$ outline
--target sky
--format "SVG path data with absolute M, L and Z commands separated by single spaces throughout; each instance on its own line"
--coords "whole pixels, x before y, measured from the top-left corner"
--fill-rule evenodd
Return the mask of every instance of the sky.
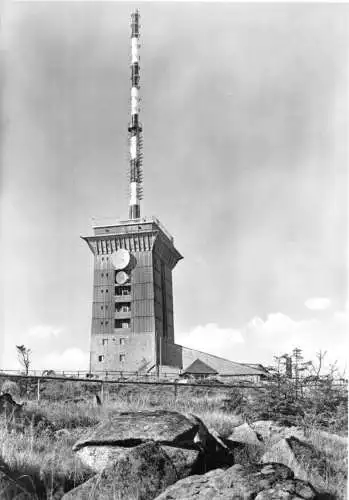
M 141 119 L 144 130 L 144 196 L 142 215 L 156 215 L 174 237 L 176 246 L 184 258 L 173 271 L 175 340 L 181 344 L 241 362 L 272 364 L 273 358 L 300 346 L 309 360 L 320 350 L 327 351 L 326 361 L 345 369 L 348 323 L 348 146 L 348 5 L 331 3 L 258 3 L 8 2 L 3 6 L 0 28 L 1 151 L 0 155 L 1 207 L 0 232 L 2 258 L 0 296 L 1 303 L 0 368 L 17 369 L 15 345 L 23 344 L 32 349 L 32 369 L 87 370 L 91 314 L 93 257 L 81 235 L 92 234 L 91 217 L 128 218 L 128 129 L 130 97 L 130 11 L 139 6 L 141 16 Z

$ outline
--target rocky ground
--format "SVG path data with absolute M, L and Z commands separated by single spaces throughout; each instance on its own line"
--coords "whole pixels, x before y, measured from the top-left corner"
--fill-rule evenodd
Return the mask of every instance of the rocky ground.
M 11 395 L 0 395 L 0 412 L 2 416 L 0 442 L 0 498 L 6 500 L 21 500 L 45 498 L 71 500 L 75 499 L 162 500 L 216 499 L 221 500 L 290 500 L 303 499 L 344 500 L 345 496 L 330 484 L 329 477 L 345 483 L 347 478 L 336 474 L 336 466 L 328 450 L 346 450 L 347 438 L 297 427 L 286 427 L 270 421 L 243 422 L 237 418 L 229 433 L 211 425 L 212 421 L 206 421 L 192 413 L 163 409 L 124 410 L 111 405 L 107 411 L 85 407 L 85 418 L 72 420 L 70 408 L 70 425 L 65 428 L 60 420 L 15 402 Z M 30 453 L 38 459 L 28 463 Z M 82 421 L 89 424 L 82 427 Z M 41 456 L 43 464 L 38 463 Z

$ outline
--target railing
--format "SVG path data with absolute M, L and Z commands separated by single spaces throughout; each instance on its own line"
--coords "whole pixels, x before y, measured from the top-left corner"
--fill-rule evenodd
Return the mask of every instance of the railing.
M 29 370 L 27 374 L 21 370 L 12 370 L 0 369 L 0 376 L 6 376 L 37 377 L 48 377 L 53 378 L 58 377 L 80 379 L 118 380 L 137 379 L 144 379 L 149 380 L 158 379 L 159 375 L 155 372 L 151 373 L 143 373 L 127 371 L 95 371 L 91 372 L 86 370 L 79 370 L 75 371 L 65 370 L 54 370 L 50 369 L 42 370 Z M 160 377 L 162 378 L 169 379 L 178 378 L 179 374 L 178 371 L 162 373 L 160 369 Z
M 156 216 L 149 216 L 147 217 L 141 217 L 140 219 L 130 220 L 122 220 L 117 218 L 109 217 L 92 217 L 92 227 L 95 228 L 106 227 L 110 226 L 111 227 L 115 225 L 134 225 L 144 223 L 156 223 L 159 227 L 171 242 L 174 243 L 174 238 L 159 220 Z
M 258 383 L 247 380 L 243 380 L 237 376 L 238 380 L 230 383 L 223 383 L 216 380 L 203 380 L 199 381 L 178 379 L 178 373 L 171 374 L 167 372 L 159 376 L 155 373 L 149 374 L 139 374 L 132 372 L 124 372 L 120 371 L 91 373 L 87 371 L 30 370 L 27 375 L 19 370 L 0 370 L 0 382 L 6 379 L 17 382 L 25 389 L 27 401 L 34 398 L 38 401 L 42 399 L 55 399 L 56 396 L 46 394 L 47 386 L 55 387 L 59 392 L 59 398 L 70 394 L 74 396 L 76 390 L 81 392 L 81 387 L 73 385 L 76 383 L 85 385 L 85 390 L 91 394 L 99 392 L 101 401 L 109 398 L 109 394 L 115 386 L 138 386 L 154 387 L 156 391 L 160 388 L 160 390 L 173 392 L 174 401 L 185 389 L 193 387 L 204 390 L 227 391 L 233 389 L 266 391 L 271 380 L 258 381 Z M 347 380 L 339 379 L 337 384 L 331 387 L 340 391 L 347 390 Z M 56 382 L 63 382 L 63 390 L 61 385 Z M 311 388 L 307 384 L 304 388 Z M 89 386 L 88 391 L 85 384 Z
M 278 382 L 275 378 L 260 380 L 256 383 L 251 381 L 251 376 L 243 375 L 230 375 L 226 377 L 219 377 L 207 378 L 203 376 L 198 378 L 199 382 L 195 382 L 196 378 L 191 377 L 184 379 L 181 375 L 180 371 L 171 372 L 167 371 L 162 371 L 160 366 L 159 373 L 156 371 L 149 373 L 142 373 L 129 371 L 101 370 L 91 372 L 87 370 L 55 370 L 51 369 L 41 370 L 29 370 L 27 374 L 22 370 L 0 369 L 0 377 L 3 378 L 7 376 L 24 377 L 54 378 L 71 379 L 104 381 L 125 381 L 136 382 L 141 380 L 162 383 L 159 379 L 172 383 L 185 383 L 193 381 L 193 385 L 198 385 L 202 386 L 204 381 L 207 380 L 209 386 L 224 387 L 228 387 L 231 385 L 226 381 L 222 382 L 222 379 L 232 380 L 236 381 L 238 385 L 248 383 L 250 387 L 263 387 L 267 386 L 272 382 Z M 322 381 L 308 381 L 304 379 L 298 379 L 299 386 L 309 387 L 321 384 Z M 339 378 L 332 381 L 333 386 L 343 387 L 348 385 L 348 379 Z M 218 378 L 221 381 L 214 385 L 211 383 Z M 296 379 L 288 379 L 291 381 Z

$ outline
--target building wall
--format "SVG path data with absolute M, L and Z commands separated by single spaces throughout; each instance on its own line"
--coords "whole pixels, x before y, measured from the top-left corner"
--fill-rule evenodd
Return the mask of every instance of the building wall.
M 174 337 L 173 318 L 172 270 L 181 256 L 174 248 L 172 239 L 170 239 L 154 224 L 135 224 L 95 228 L 95 237 L 84 237 L 94 254 L 94 273 L 90 357 L 90 371 L 149 371 L 157 364 L 162 364 L 163 339 L 173 342 Z M 115 282 L 116 270 L 113 266 L 111 256 L 118 248 L 125 248 L 130 252 L 131 260 L 125 271 L 130 277 L 127 283 L 120 286 Z
M 155 365 L 155 336 L 153 332 L 149 333 L 136 334 L 130 333 L 122 333 L 104 334 L 95 335 L 91 339 L 91 363 L 93 372 L 102 371 L 108 371 L 141 372 L 146 372 L 153 369 Z M 103 360 L 99 361 L 99 356 L 103 356 Z
M 171 367 L 176 368 L 183 369 L 183 352 L 182 354 L 183 347 L 177 344 L 164 342 L 162 348 L 163 346 L 163 364 Z

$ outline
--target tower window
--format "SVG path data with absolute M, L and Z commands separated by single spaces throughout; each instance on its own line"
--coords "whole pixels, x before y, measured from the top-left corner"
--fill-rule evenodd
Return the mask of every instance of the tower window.
M 99 362 L 103 362 L 104 360 L 104 355 L 100 355 L 99 354 L 98 359 Z
M 115 295 L 118 296 L 123 296 L 128 295 L 131 293 L 131 289 L 130 286 L 116 286 L 115 289 Z
M 120 345 L 125 345 L 126 341 L 126 338 L 122 338 L 122 336 L 119 340 Z
M 101 325 L 105 324 L 103 323 L 105 322 L 101 321 Z
M 114 322 L 114 328 L 130 328 L 130 319 L 115 319 Z
M 104 273 L 101 273 L 101 277 L 104 277 Z
M 122 352 L 119 356 L 119 360 L 120 362 L 124 362 L 125 360 L 125 354 L 123 353 Z
M 106 293 L 108 293 L 108 289 L 106 289 Z
M 105 346 L 103 345 L 108 345 L 108 339 L 104 338 L 103 340 L 102 338 L 102 345 Z
M 102 311 L 104 307 L 102 306 L 104 305 L 101 305 L 101 309 Z
M 129 303 L 115 303 L 115 311 L 118 312 L 130 312 L 131 308 L 131 304 Z
M 105 290 L 101 289 L 101 293 L 105 292 L 103 291 Z

